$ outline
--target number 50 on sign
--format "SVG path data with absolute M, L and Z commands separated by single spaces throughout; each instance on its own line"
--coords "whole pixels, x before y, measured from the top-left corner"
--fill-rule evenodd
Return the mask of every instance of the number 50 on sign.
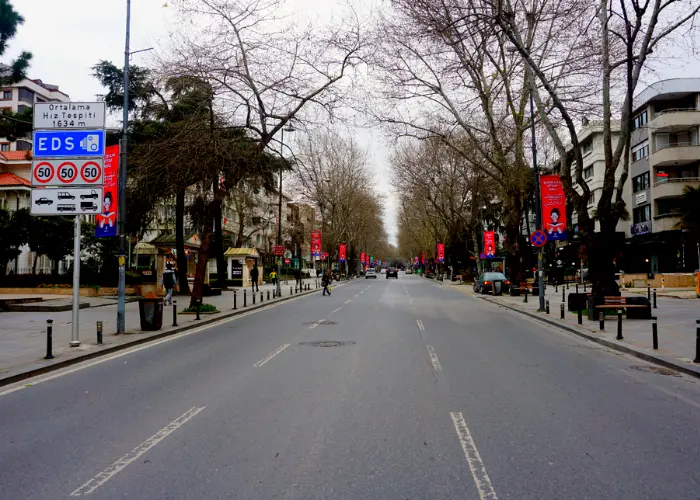
M 103 158 L 96 158 L 94 159 L 67 159 L 33 160 L 32 177 L 31 182 L 33 186 L 61 186 L 84 185 L 101 186 L 103 183 Z

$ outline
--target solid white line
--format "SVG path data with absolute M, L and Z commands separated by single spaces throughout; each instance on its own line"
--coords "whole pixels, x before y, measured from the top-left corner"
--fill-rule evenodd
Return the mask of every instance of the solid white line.
M 284 350 L 290 346 L 290 344 L 285 344 L 276 349 L 276 350 L 266 357 L 254 364 L 254 367 L 261 367 Z
M 497 496 L 475 443 L 469 430 L 465 420 L 461 412 L 451 412 L 450 414 L 467 461 L 475 484 L 478 491 L 480 500 L 487 500 L 485 499 L 497 500 Z
M 351 302 L 351 299 L 350 299 L 346 301 L 345 300 L 345 304 L 347 304 Z
M 417 324 L 419 329 L 420 330 L 424 331 L 425 329 L 423 324 L 421 320 L 417 320 Z
M 342 308 L 343 307 L 338 307 L 340 308 L 334 309 L 333 312 L 332 310 L 330 314 L 333 314 L 341 310 Z
M 427 349 L 429 353 L 433 367 L 436 371 L 442 371 L 442 368 L 440 362 L 434 349 L 432 345 L 427 345 Z
M 170 423 L 162 429 L 115 462 L 106 469 L 95 476 L 70 494 L 70 496 L 81 496 L 88 495 L 94 491 L 126 467 L 148 451 L 165 438 L 204 409 L 206 407 L 193 407 L 175 420 Z

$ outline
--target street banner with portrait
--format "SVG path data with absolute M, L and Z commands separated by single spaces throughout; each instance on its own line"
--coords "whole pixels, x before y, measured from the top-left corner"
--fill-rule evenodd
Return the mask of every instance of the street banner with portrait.
M 427 263 L 426 260 L 425 255 L 422 251 L 421 256 L 421 264 L 425 264 Z
M 311 233 L 311 253 L 313 257 L 321 257 L 322 253 L 321 246 L 321 241 L 322 235 L 320 230 L 312 230 Z
M 346 262 L 347 256 L 347 245 L 345 244 L 340 244 L 339 247 L 339 259 L 338 257 L 339 262 Z
M 547 240 L 566 240 L 566 201 L 560 177 L 557 175 L 542 175 L 540 178 L 540 184 L 543 228 L 547 235 Z
M 438 243 L 437 246 L 437 261 L 440 263 L 444 263 L 445 257 L 445 247 L 444 243 Z
M 104 158 L 103 177 L 104 181 L 103 186 L 103 201 L 101 213 L 95 216 L 95 236 L 99 238 L 102 237 L 113 237 L 118 235 L 118 179 L 119 157 L 119 145 L 114 145 L 106 148 Z
M 360 255 L 360 262 L 361 264 L 365 264 L 366 258 L 366 254 L 365 252 L 361 252 Z
M 496 255 L 495 235 L 495 231 L 484 231 L 483 236 L 484 244 L 484 248 L 483 252 L 487 258 L 492 258 Z

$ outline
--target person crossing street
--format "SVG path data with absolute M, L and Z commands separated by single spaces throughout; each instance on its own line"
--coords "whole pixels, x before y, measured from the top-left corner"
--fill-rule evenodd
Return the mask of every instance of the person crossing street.
M 172 296 L 174 287 L 177 283 L 177 279 L 171 263 L 166 263 L 166 269 L 163 274 L 162 278 L 161 283 L 166 292 L 165 301 L 169 304 L 167 305 L 172 305 Z
M 326 294 L 331 295 L 330 285 L 332 281 L 331 274 L 330 276 L 330 271 L 327 270 L 323 275 L 322 281 L 323 291 L 323 295 L 325 296 Z

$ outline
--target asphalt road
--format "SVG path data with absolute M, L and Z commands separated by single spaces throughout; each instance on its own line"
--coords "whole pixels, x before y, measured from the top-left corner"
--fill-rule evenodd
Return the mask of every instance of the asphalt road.
M 574 499 L 688 499 L 700 497 L 700 381 L 683 376 L 669 376 L 647 371 L 651 365 L 597 346 L 444 286 L 401 274 L 398 280 L 359 280 L 335 288 L 332 297 L 316 295 L 288 302 L 198 331 L 69 369 L 0 392 L 0 498 L 41 500 L 86 496 L 97 499 Z M 339 346 L 314 346 L 316 341 L 341 342 Z

